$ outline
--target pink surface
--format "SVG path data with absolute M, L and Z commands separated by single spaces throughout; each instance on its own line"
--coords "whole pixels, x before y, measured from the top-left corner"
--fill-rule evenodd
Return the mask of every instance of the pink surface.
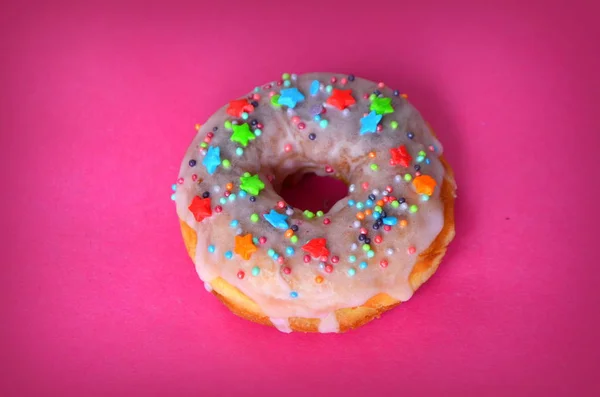
M 3 222 L 2 396 L 83 395 L 213 396 L 220 395 L 302 396 L 415 395 L 598 395 L 598 259 L 591 255 L 598 220 L 598 108 L 600 98 L 597 9 L 578 1 L 505 1 L 493 6 L 464 1 L 364 2 L 360 7 L 345 1 L 278 2 L 267 8 L 255 0 L 186 5 L 146 2 L 128 5 L 1 5 L 0 16 L 0 123 L 4 197 Z M 435 128 L 456 171 L 459 188 L 456 239 L 437 275 L 409 302 L 366 327 L 345 335 L 287 335 L 236 318 L 203 289 L 184 250 L 170 193 L 182 156 L 194 133 L 193 124 L 205 120 L 219 105 L 284 72 L 339 71 L 385 82 L 404 91 Z

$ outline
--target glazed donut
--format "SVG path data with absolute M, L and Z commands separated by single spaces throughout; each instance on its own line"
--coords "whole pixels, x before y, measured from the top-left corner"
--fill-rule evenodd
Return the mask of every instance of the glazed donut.
M 232 101 L 214 114 L 200 127 L 185 155 L 173 193 L 185 245 L 206 288 L 238 316 L 288 332 L 342 332 L 363 325 L 412 296 L 414 291 L 435 272 L 454 234 L 453 208 L 456 186 L 451 169 L 442 157 L 442 146 L 418 112 L 398 90 L 351 75 L 316 73 L 297 75 L 285 73 L 281 79 L 255 88 L 250 94 Z M 303 211 L 287 204 L 278 193 L 287 177 L 309 172 L 340 179 L 348 184 L 348 195 L 336 203 L 327 213 Z

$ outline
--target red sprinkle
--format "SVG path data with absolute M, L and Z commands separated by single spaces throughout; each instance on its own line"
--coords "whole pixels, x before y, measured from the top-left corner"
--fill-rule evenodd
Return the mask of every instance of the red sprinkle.
M 286 144 L 284 147 L 284 151 L 286 152 L 290 152 L 292 149 L 292 145 L 290 144 Z
M 378 124 L 376 130 L 378 131 L 382 131 L 383 127 L 381 124 Z
M 212 139 L 208 137 L 205 137 L 204 140 L 205 143 L 210 143 Z
M 298 128 L 301 130 L 305 129 L 306 125 L 305 123 L 301 122 L 298 124 Z
M 257 101 L 261 99 L 261 98 L 260 94 L 254 93 L 256 94 L 253 94 L 252 98 Z
M 277 206 L 279 208 L 284 208 L 286 205 L 284 201 L 278 201 Z
M 383 82 L 379 82 L 378 85 L 379 88 L 381 88 L 385 87 L 385 84 Z
M 280 264 L 283 264 L 284 260 L 284 257 L 280 256 L 277 258 L 277 262 Z
M 366 99 L 370 98 L 369 97 L 369 94 L 365 93 L 364 95 L 363 93 L 363 98 Z
M 367 190 L 369 187 L 369 183 L 367 182 L 363 182 L 362 185 L 361 185 L 364 190 Z
M 384 225 L 384 231 L 389 232 L 391 230 L 391 226 L 389 225 Z
M 207 135 L 208 138 L 213 138 L 214 136 L 215 135 L 211 132 L 208 132 Z
M 366 228 L 362 227 L 360 229 L 360 233 L 363 234 L 367 234 L 368 232 Z
M 391 185 L 387 185 L 385 189 L 388 193 L 394 192 L 393 191 L 393 187 Z
M 386 203 L 390 201 L 390 200 L 389 196 L 384 196 L 382 200 L 383 200 L 384 203 Z
M 306 255 L 303 257 L 303 261 L 306 263 L 309 263 L 311 259 L 312 258 L 308 255 Z
M 380 266 L 383 268 L 386 268 L 388 265 L 388 261 L 386 259 L 382 259 L 380 262 Z
M 320 261 L 325 262 L 328 260 L 328 256 L 327 255 L 323 255 L 319 257 Z
M 217 213 L 221 213 L 222 211 L 222 207 L 219 205 L 218 204 L 215 208 L 215 212 Z
M 225 191 L 224 194 L 225 197 L 229 197 L 230 193 L 231 195 L 230 191 Z
M 277 86 L 280 86 L 284 83 L 282 82 L 284 81 L 280 80 L 278 81 L 277 82 Z
M 343 86 L 344 85 L 347 84 L 347 80 L 346 78 L 342 78 L 340 82 Z
M 196 181 L 198 177 L 196 174 L 192 174 L 191 179 L 193 180 L 191 181 Z
M 284 267 L 283 268 L 283 272 L 286 274 L 290 274 L 291 272 L 291 268 L 286 266 Z M 280 258 L 282 258 L 281 256 Z
M 259 123 L 257 123 L 257 128 L 262 129 L 263 128 L 263 124 Z
M 416 248 L 413 246 L 408 247 L 408 250 L 407 250 L 410 255 L 411 253 L 411 255 L 416 253 Z
M 328 165 L 325 167 L 325 171 L 328 173 L 333 173 L 334 171 L 332 167 Z
M 245 272 L 240 270 L 241 271 L 238 271 L 237 275 L 238 279 L 243 279 L 245 275 Z
M 339 257 L 337 256 L 332 256 L 331 261 L 333 263 L 338 263 L 339 261 Z
M 376 237 L 375 235 L 374 241 L 376 244 L 380 244 L 383 240 L 383 239 L 381 235 L 377 235 Z M 387 224 L 386 226 L 388 226 Z
M 324 218 L 323 222 L 325 225 L 329 225 L 331 222 L 332 221 L 328 218 Z
M 338 79 L 334 76 L 335 77 L 331 77 L 331 83 L 335 83 L 337 80 Z
M 181 176 L 179 179 L 178 177 L 177 183 L 179 184 L 183 184 L 184 180 Z
M 291 120 L 294 124 L 298 124 L 300 121 L 300 117 L 298 116 L 293 116 L 291 119 Z
M 332 273 L 333 269 L 333 266 L 330 264 L 326 264 L 324 269 L 326 273 Z
M 265 236 L 261 236 L 259 239 L 259 243 L 261 244 L 265 244 L 267 242 L 267 238 Z

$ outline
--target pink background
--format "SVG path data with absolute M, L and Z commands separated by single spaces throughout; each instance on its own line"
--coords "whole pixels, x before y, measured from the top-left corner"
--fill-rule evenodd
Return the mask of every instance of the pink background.
M 599 311 L 598 259 L 591 256 L 598 218 L 598 165 L 600 93 L 597 8 L 592 1 L 498 1 L 482 6 L 480 1 L 352 1 L 279 1 L 268 7 L 257 0 L 215 2 L 145 2 L 96 6 L 56 2 L 51 6 L 3 3 L 0 13 L 0 117 L 3 200 L 2 321 L 2 396 L 57 395 L 217 396 L 222 395 L 303 396 L 471 395 L 598 395 Z M 382 81 L 405 92 L 438 132 L 458 179 L 457 235 L 439 272 L 411 301 L 364 328 L 345 335 L 287 335 L 236 318 L 204 290 L 183 247 L 170 194 L 184 151 L 194 135 L 194 124 L 205 120 L 217 107 L 284 72 L 337 71 Z

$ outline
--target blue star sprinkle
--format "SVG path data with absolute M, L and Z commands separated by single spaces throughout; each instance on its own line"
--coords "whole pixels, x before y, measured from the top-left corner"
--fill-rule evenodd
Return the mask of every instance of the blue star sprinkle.
M 286 219 L 289 218 L 285 215 L 276 212 L 275 210 L 271 209 L 270 213 L 264 215 L 264 218 L 274 227 L 280 229 L 286 229 L 289 227 Z
M 220 147 L 216 147 L 210 146 L 202 162 L 202 163 L 206 168 L 209 175 L 213 175 L 217 168 L 221 164 L 220 151 Z
M 360 119 L 361 126 L 360 131 L 360 135 L 363 135 L 367 133 L 376 133 L 378 123 L 382 120 L 382 115 L 378 115 L 375 111 L 371 111 L 368 115 Z
M 294 88 L 285 89 L 281 89 L 280 96 L 278 99 L 278 104 L 287 106 L 290 108 L 294 108 L 298 102 L 302 102 L 305 97 L 298 89 L 294 87 Z
M 313 80 L 310 87 L 310 94 L 313 96 L 317 95 L 317 92 L 318 94 L 320 88 L 320 84 L 318 80 Z

